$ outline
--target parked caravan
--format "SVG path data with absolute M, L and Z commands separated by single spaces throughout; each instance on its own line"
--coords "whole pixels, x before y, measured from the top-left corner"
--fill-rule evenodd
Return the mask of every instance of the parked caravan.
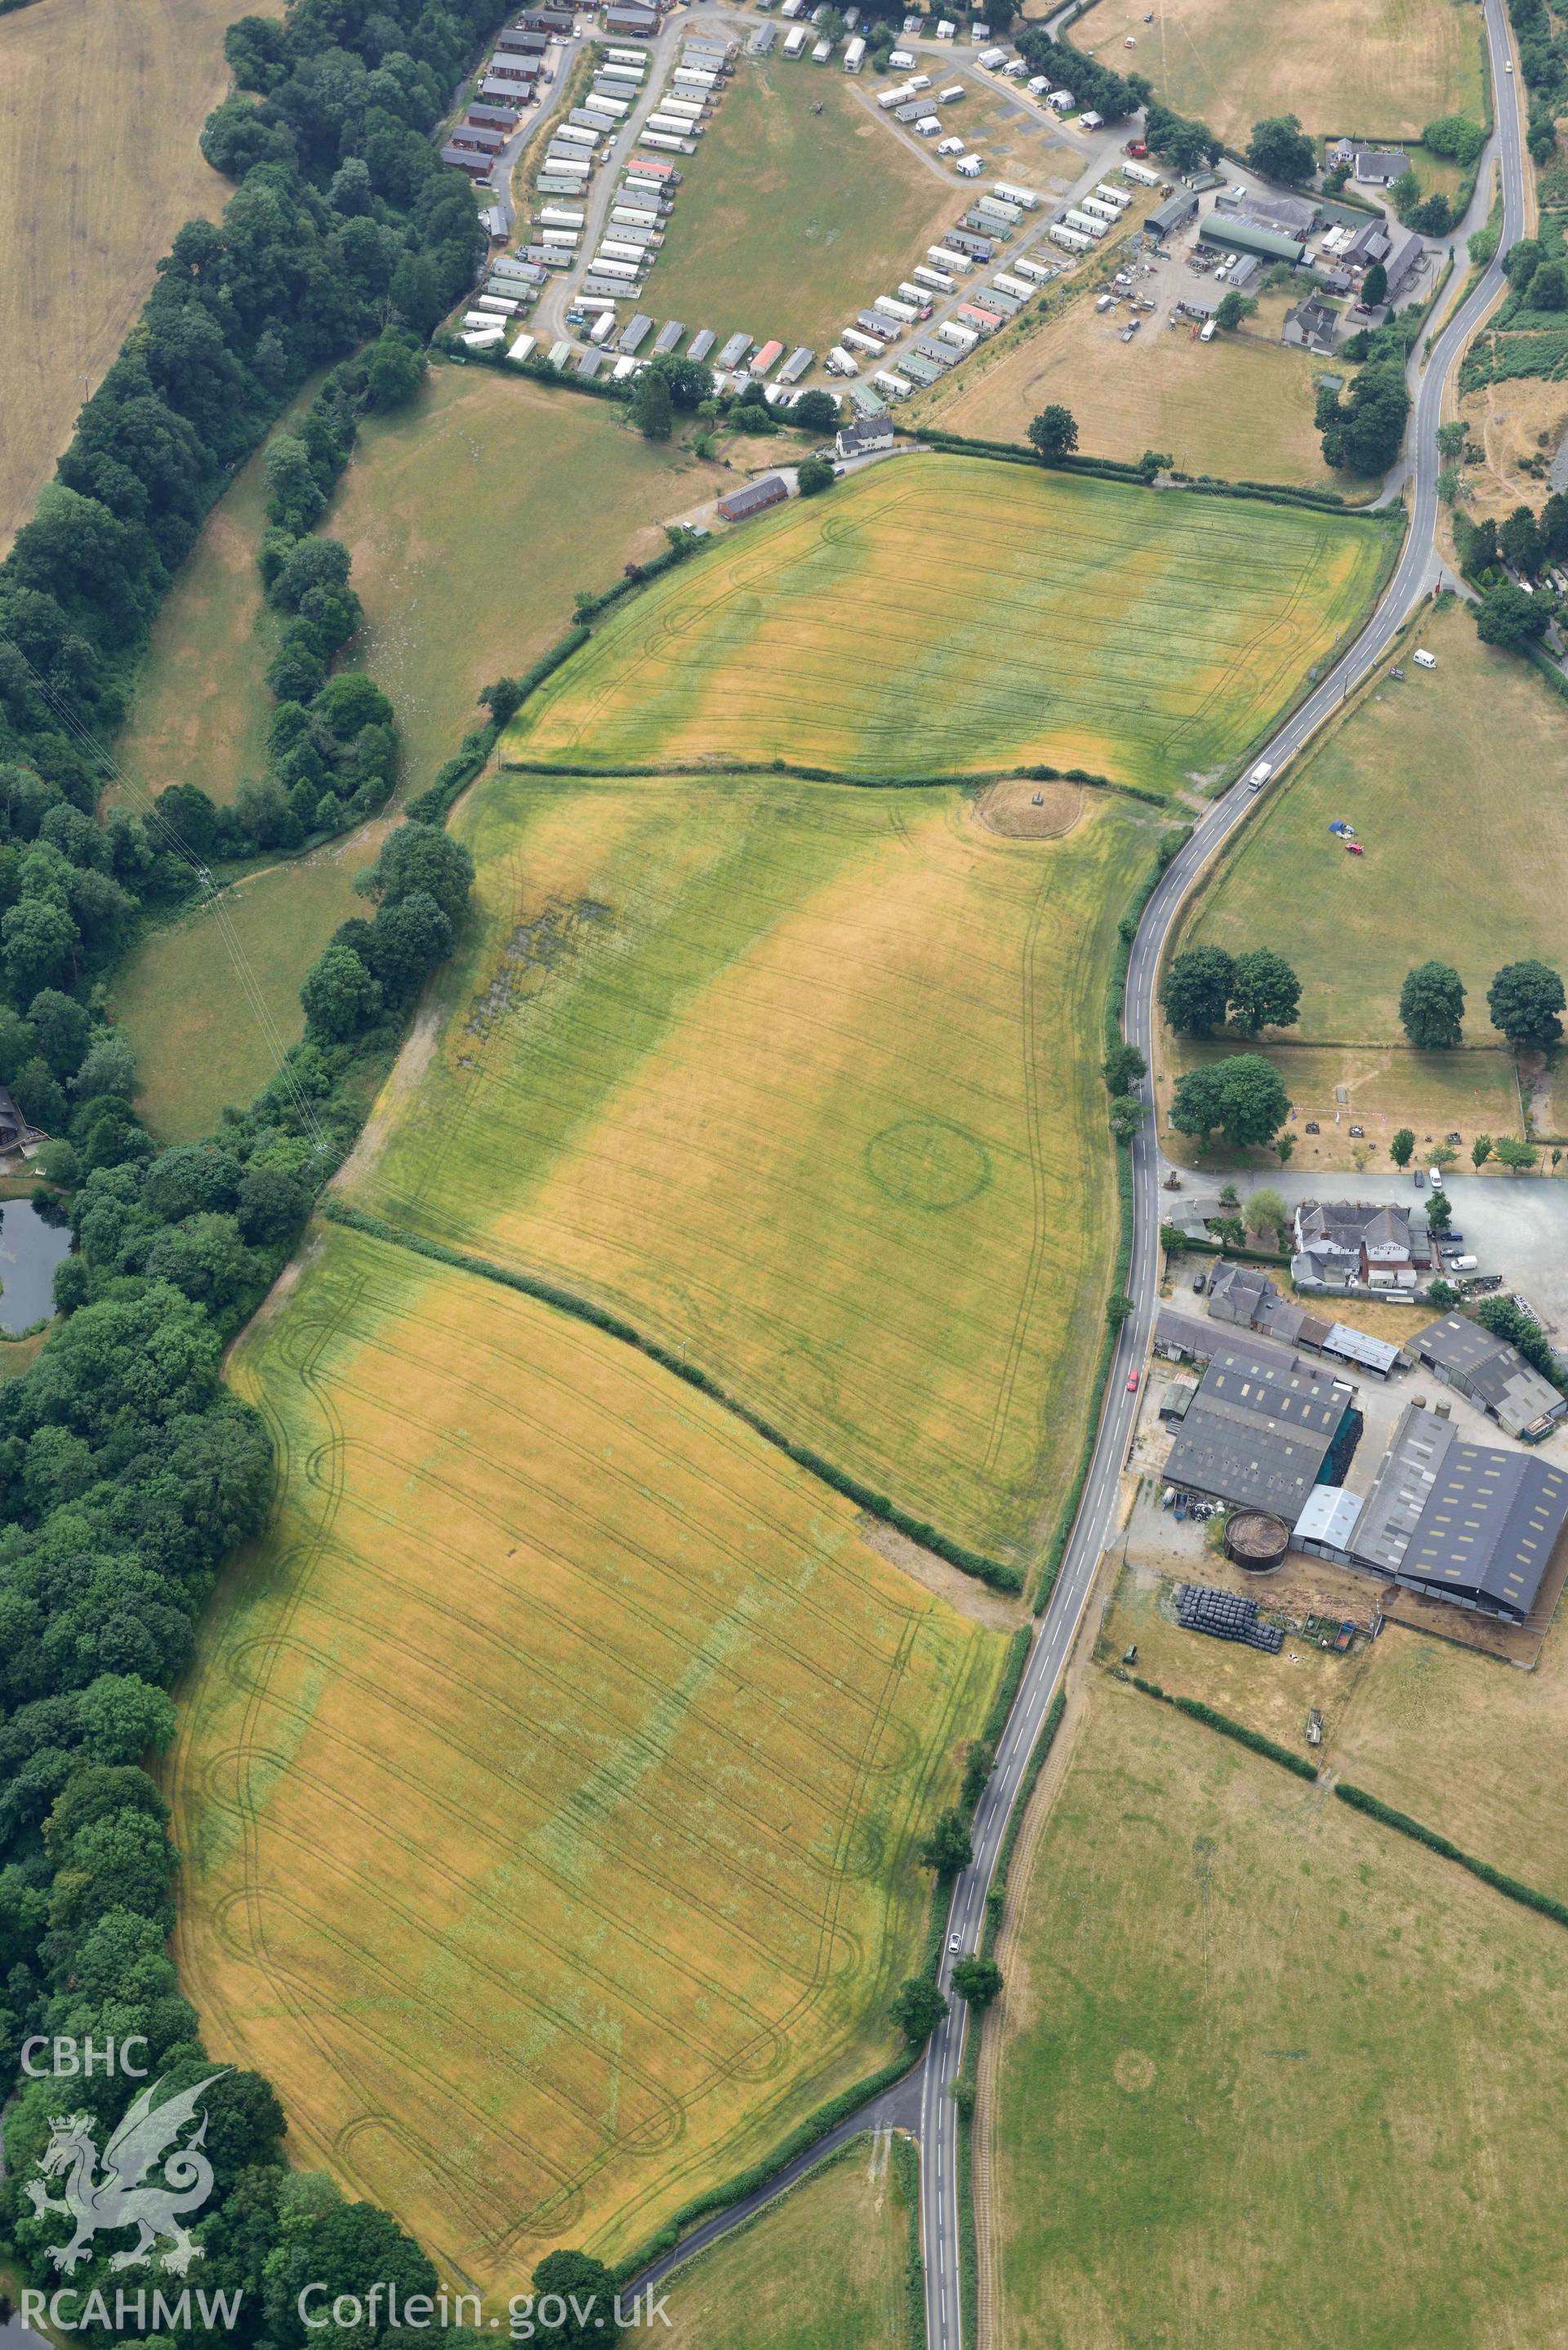
M 786 36 L 783 46 L 783 54 L 785 58 L 795 59 L 800 57 L 807 43 L 809 35 L 805 27 L 797 25 L 794 26 Z
M 872 381 L 876 388 L 896 399 L 903 399 L 910 396 L 914 389 L 913 383 L 902 374 L 894 370 L 883 370 L 873 373 Z
M 750 372 L 756 378 L 765 377 L 784 355 L 784 346 L 780 339 L 771 339 L 761 347 L 749 361 Z
M 1065 216 L 1065 224 L 1076 231 L 1096 240 L 1103 238 L 1107 232 L 1107 222 L 1078 207 L 1069 210 Z
M 1081 253 L 1091 249 L 1093 239 L 1083 232 L 1062 224 L 1052 224 L 1047 233 L 1051 240 L 1064 248 L 1074 253 Z
M 950 84 L 938 93 L 940 103 L 951 103 L 961 99 L 966 94 L 965 86 L 961 84 Z
M 1063 88 L 1049 93 L 1046 102 L 1050 108 L 1060 114 L 1064 114 L 1069 110 L 1073 104 L 1073 93 L 1068 89 Z
M 978 154 L 971 153 L 959 159 L 955 165 L 956 172 L 961 176 L 968 178 L 975 178 L 979 176 L 982 168 L 981 159 Z
M 940 339 L 962 352 L 971 350 L 981 338 L 974 329 L 957 321 L 950 319 L 940 324 L 935 331 Z
M 616 315 L 614 308 L 610 307 L 601 312 L 589 331 L 589 341 L 596 345 L 603 345 L 615 331 Z
M 881 339 L 857 328 L 846 328 L 842 333 L 842 341 L 846 347 L 878 357 L 882 355 L 885 346 Z
M 991 192 L 997 198 L 1032 213 L 1037 209 L 1041 200 L 1035 192 L 1006 182 L 994 182 Z
M 867 42 L 863 36 L 856 36 L 846 45 L 843 63 L 843 70 L 847 73 L 857 73 L 862 70 L 867 51 Z
M 1120 165 L 1123 175 L 1136 184 L 1149 189 L 1161 189 L 1166 183 L 1159 172 L 1146 164 L 1130 159 L 1125 159 Z
M 1118 188 L 1105 182 L 1097 183 L 1094 192 L 1096 197 L 1114 205 L 1119 213 L 1130 207 L 1133 199 L 1127 190 Z
M 852 378 L 859 373 L 858 364 L 849 352 L 840 346 L 835 346 L 830 350 L 825 363 L 827 373 Z
M 812 50 L 812 60 L 818 64 L 825 64 L 830 60 L 833 49 L 833 43 L 825 36 L 817 40 Z
M 997 290 L 1021 303 L 1030 297 L 1034 289 L 1022 278 L 1007 273 L 999 273 L 992 282 Z
M 509 349 L 507 356 L 512 362 L 520 366 L 525 363 L 534 354 L 537 348 L 537 338 L 532 334 L 524 332 L 517 337 Z

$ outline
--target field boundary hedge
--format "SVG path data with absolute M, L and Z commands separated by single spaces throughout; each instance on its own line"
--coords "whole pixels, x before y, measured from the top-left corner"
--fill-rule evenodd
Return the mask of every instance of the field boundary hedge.
M 1154 473 L 1138 462 L 1075 455 L 1047 458 L 1025 443 L 971 438 L 932 424 L 895 428 L 909 439 L 942 452 L 966 454 L 992 462 L 1026 464 L 1080 477 L 1106 479 L 1151 491 L 1160 486 Z M 1192 476 L 1174 472 L 1166 475 L 1161 495 L 1172 490 L 1305 506 L 1353 519 L 1378 520 L 1378 515 L 1348 501 L 1341 493 L 1292 485 L 1205 475 Z
M 541 1277 L 495 1264 L 492 1261 L 404 1230 L 329 1195 L 320 1201 L 320 1211 L 327 1219 L 370 1237 L 516 1291 L 627 1344 L 738 1418 L 771 1445 L 857 1505 L 974 1578 L 1011 1596 L 1022 1594 L 1025 1582 L 1021 1570 L 948 1538 L 928 1522 L 914 1518 L 888 1496 L 877 1493 L 807 1447 L 800 1445 L 731 1394 L 696 1364 L 577 1294 Z
M 1064 770 L 1044 764 L 1001 769 L 885 777 L 862 775 L 778 759 L 762 762 L 722 758 L 639 764 L 618 762 L 608 764 L 545 762 L 504 756 L 501 764 L 508 773 L 572 778 L 697 776 L 715 779 L 733 775 L 775 775 L 861 790 L 980 789 L 999 782 L 1017 780 L 1038 782 L 1063 780 L 1127 797 L 1164 811 L 1172 806 L 1171 797 L 1078 768 Z M 579 645 L 561 640 L 566 648 L 550 666 L 559 666 Z M 578 643 L 593 633 L 586 629 Z M 533 691 L 542 677 L 528 687 Z
M 1568 1929 L 1568 1904 L 1529 1886 L 1470 1855 L 1423 1824 L 1352 1783 L 1342 1781 L 1334 1785 L 1334 1794 L 1350 1807 L 1390 1827 L 1462 1868 L 1511 1900 Z
M 1124 1676 L 1128 1684 L 1147 1696 L 1168 1705 L 1311 1783 L 1318 1783 L 1319 1774 L 1315 1764 L 1262 1733 L 1256 1731 L 1199 1700 L 1168 1693 L 1158 1684 L 1145 1679 L 1134 1673 Z
M 701 2220 L 761 2190 L 856 2111 L 903 2079 L 924 2051 L 912 2045 L 898 2058 L 819 2107 L 757 2163 L 680 2206 L 669 2222 L 613 2270 L 618 2289 L 627 2287 L 665 2253 L 678 2249 L 683 2234 Z

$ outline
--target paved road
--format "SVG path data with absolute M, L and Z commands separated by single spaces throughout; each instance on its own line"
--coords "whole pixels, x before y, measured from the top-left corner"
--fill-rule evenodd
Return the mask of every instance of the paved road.
M 985 1892 L 1023 1769 L 1076 1630 L 1099 1555 L 1116 1528 L 1120 1466 L 1130 1440 L 1137 1405 L 1126 1380 L 1147 1352 L 1156 1301 L 1160 1210 L 1158 1153 L 1147 1127 L 1133 1143 L 1135 1222 L 1129 1291 L 1137 1308 L 1120 1332 L 1106 1402 L 1077 1523 L 973 1829 L 974 1862 L 955 1887 L 950 1923 L 967 1950 L 978 1941 Z M 1501 173 L 1504 217 L 1499 254 L 1420 366 L 1402 477 L 1410 523 L 1400 560 L 1379 603 L 1355 642 L 1261 754 L 1277 769 L 1293 757 L 1343 699 L 1381 660 L 1400 626 L 1443 574 L 1435 546 L 1439 463 L 1436 442 L 1445 386 L 1471 332 L 1501 288 L 1501 254 L 1523 232 L 1526 184 L 1517 90 L 1504 0 L 1482 0 L 1499 119 L 1494 145 Z M 922 2209 L 929 2350 L 961 2350 L 962 2340 L 956 2169 L 956 2115 L 950 2093 L 961 2060 L 965 2014 L 960 2002 L 931 2043 L 922 2070 Z M 1130 960 L 1126 1015 L 1127 1035 L 1151 1058 L 1155 982 L 1162 948 L 1197 873 L 1254 804 L 1243 783 L 1215 803 L 1163 878 L 1142 919 Z M 945 1989 L 953 1961 L 950 1952 L 942 1962 Z

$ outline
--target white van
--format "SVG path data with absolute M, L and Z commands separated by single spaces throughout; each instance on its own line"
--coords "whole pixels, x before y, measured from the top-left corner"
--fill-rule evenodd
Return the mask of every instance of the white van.
M 1428 1181 L 1432 1189 L 1437 1191 L 1443 1191 L 1445 1188 L 1443 1172 L 1441 1169 L 1436 1166 L 1428 1168 Z
M 1428 670 L 1435 669 L 1437 665 L 1436 657 L 1428 650 L 1422 649 L 1416 651 L 1413 657 L 1416 665 Z
M 1210 318 L 1200 329 L 1199 339 L 1201 343 L 1210 343 L 1214 338 L 1217 328 L 1217 319 Z
M 1258 763 L 1248 777 L 1249 789 L 1253 792 L 1261 790 L 1270 779 L 1273 772 L 1272 764 L 1266 761 Z

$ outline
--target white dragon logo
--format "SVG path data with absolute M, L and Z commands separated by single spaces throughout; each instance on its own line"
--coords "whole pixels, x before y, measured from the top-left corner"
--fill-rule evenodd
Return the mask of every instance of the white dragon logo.
M 68 2275 L 88 2256 L 94 2235 L 133 2226 L 140 2230 L 137 2244 L 113 2255 L 108 2265 L 115 2272 L 149 2260 L 161 2238 L 171 2239 L 171 2249 L 150 2264 L 180 2275 L 204 2254 L 182 2223 L 181 2215 L 199 2209 L 212 2191 L 214 2172 L 202 2148 L 208 2123 L 202 2108 L 200 2126 L 182 2148 L 172 2142 L 195 2112 L 204 2093 L 227 2067 L 153 2106 L 161 2082 L 141 2091 L 114 2131 L 102 2158 L 102 2176 L 95 2176 L 99 2159 L 89 2114 L 78 2113 L 53 2118 L 49 2141 L 38 2165 L 41 2176 L 26 2189 L 36 2216 L 56 2212 L 76 2223 L 70 2242 L 49 2248 L 49 2258 Z M 50 2197 L 42 2180 L 68 2173 L 61 2197 Z M 143 2186 L 140 2181 L 161 2158 L 165 2184 Z

